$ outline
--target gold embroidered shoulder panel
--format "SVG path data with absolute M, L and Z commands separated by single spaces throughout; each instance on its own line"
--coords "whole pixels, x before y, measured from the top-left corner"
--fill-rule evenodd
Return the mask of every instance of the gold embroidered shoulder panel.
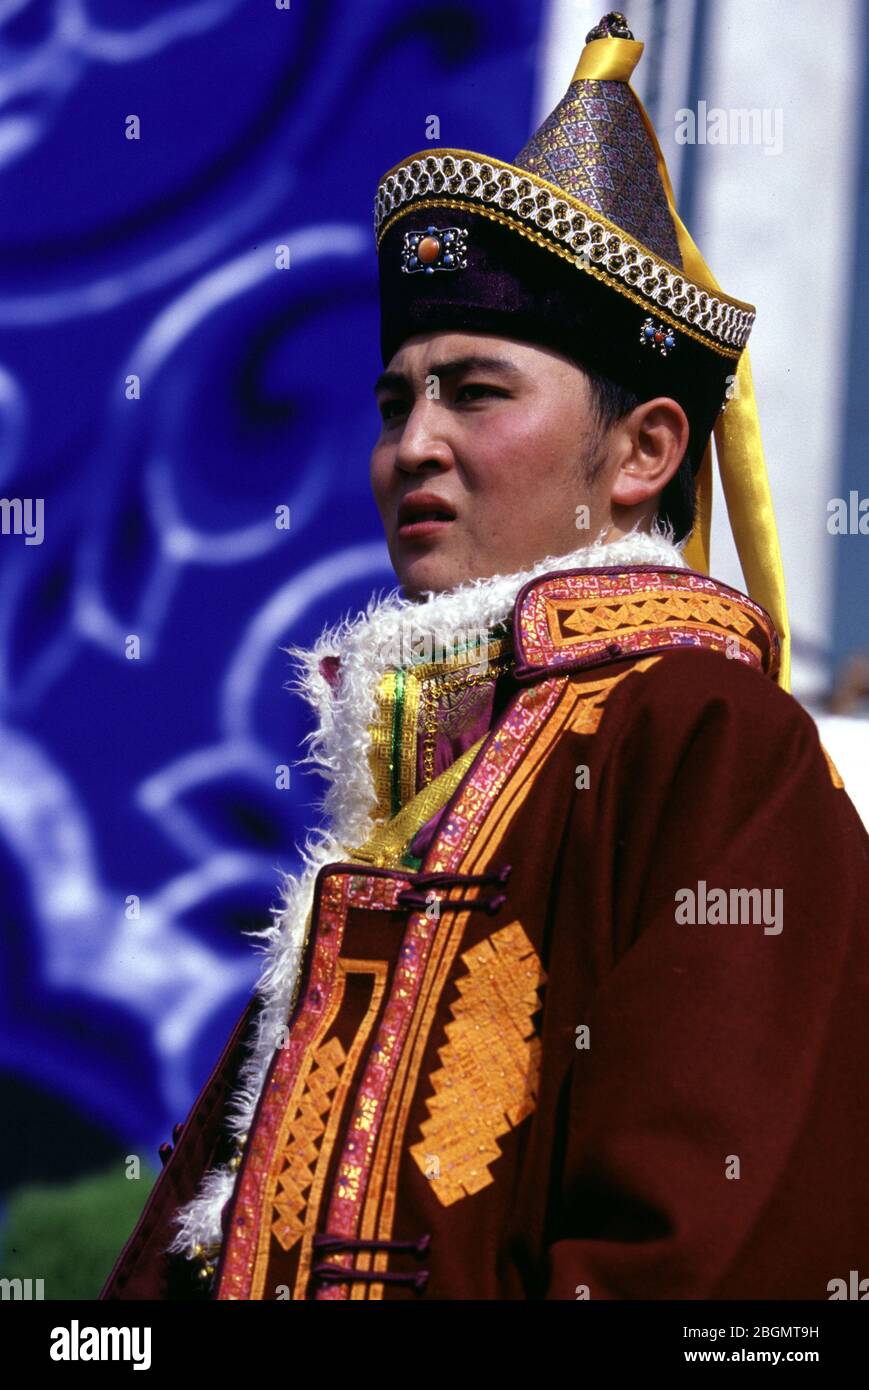
M 760 606 L 730 586 L 683 568 L 628 567 L 576 570 L 544 575 L 528 583 L 518 595 L 515 608 L 515 677 L 520 681 L 546 672 L 574 669 L 680 647 L 696 647 L 714 650 L 774 677 L 780 666 L 779 638 L 770 617 Z

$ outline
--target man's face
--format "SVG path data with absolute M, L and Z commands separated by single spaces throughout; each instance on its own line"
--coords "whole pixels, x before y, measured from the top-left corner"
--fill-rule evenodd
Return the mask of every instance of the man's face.
M 555 350 L 477 332 L 432 332 L 405 340 L 375 387 L 383 427 L 371 455 L 371 485 L 384 526 L 392 565 L 407 596 L 448 589 L 463 581 L 529 567 L 548 554 L 563 554 L 595 538 L 610 519 L 606 469 L 590 480 L 591 466 L 599 457 L 599 434 L 587 380 L 580 368 Z

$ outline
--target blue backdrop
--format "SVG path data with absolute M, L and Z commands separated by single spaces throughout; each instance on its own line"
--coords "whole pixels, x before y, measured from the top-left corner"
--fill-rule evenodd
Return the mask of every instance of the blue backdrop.
M 8 8 L 0 27 L 0 238 L 0 493 L 44 505 L 41 544 L 13 531 L 0 535 L 0 893 L 2 905 L 2 1086 L 10 1140 L 0 1151 L 3 1195 L 35 1181 L 67 1182 L 135 1152 L 150 1155 L 189 1109 L 257 975 L 258 955 L 244 932 L 266 926 L 282 867 L 290 870 L 322 785 L 298 772 L 278 791 L 274 769 L 301 756 L 306 713 L 283 686 L 291 672 L 282 645 L 311 642 L 319 630 L 394 581 L 368 485 L 368 457 L 378 426 L 371 387 L 379 365 L 373 199 L 380 173 L 426 142 L 426 118 L 439 116 L 441 143 L 512 157 L 528 137 L 542 5 L 516 0 L 431 5 L 425 0 L 293 0 L 288 10 L 263 0 L 41 1 Z M 289 529 L 275 525 L 280 507 L 289 508 Z

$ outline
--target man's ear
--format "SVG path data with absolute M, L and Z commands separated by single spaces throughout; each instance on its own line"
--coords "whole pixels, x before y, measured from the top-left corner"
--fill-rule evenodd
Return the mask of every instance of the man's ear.
M 613 450 L 618 461 L 610 493 L 613 506 L 633 507 L 640 506 L 659 494 L 677 471 L 685 455 L 689 437 L 689 424 L 683 408 L 672 398 L 658 397 L 640 404 L 613 427 Z

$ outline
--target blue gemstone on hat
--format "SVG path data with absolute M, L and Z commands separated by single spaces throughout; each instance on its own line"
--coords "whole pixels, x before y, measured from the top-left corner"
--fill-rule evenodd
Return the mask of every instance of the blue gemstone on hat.
M 454 257 L 449 253 L 444 254 L 443 262 L 445 266 L 451 266 L 454 262 Z
M 654 338 L 655 329 L 650 325 L 644 329 L 646 339 L 650 339 Z
M 408 258 L 408 264 L 411 268 L 415 268 L 419 264 L 418 257 L 413 255 Z

